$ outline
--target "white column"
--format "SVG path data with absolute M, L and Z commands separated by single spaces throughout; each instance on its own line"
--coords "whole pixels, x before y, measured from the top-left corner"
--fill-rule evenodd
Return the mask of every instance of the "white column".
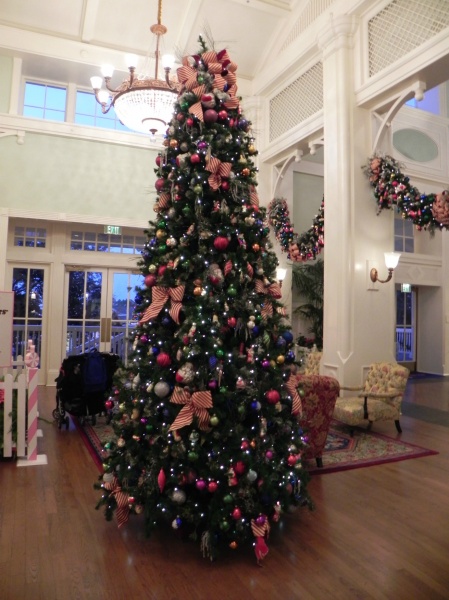
M 371 124 L 369 111 L 356 107 L 354 97 L 353 36 L 357 23 L 353 18 L 344 16 L 333 20 L 320 37 L 319 42 L 323 55 L 324 165 L 325 230 L 324 317 L 324 351 L 321 368 L 322 373 L 335 376 L 342 385 L 357 385 L 362 382 L 365 368 L 373 361 L 394 360 L 394 282 L 376 285 L 378 291 L 368 291 L 367 260 L 378 267 L 381 279 L 386 272 L 383 260 L 383 252 L 393 250 L 393 214 L 376 216 L 376 204 L 362 168 L 369 156 L 371 144 Z
M 8 214 L 0 209 L 0 290 L 6 290 L 6 260 L 7 252 L 8 230 L 9 219 Z M 8 290 L 11 288 L 8 286 Z

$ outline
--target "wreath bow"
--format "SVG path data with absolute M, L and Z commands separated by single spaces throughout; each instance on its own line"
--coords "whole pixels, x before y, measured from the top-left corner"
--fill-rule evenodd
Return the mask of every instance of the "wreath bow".
M 180 429 L 192 423 L 194 417 L 197 417 L 200 430 L 208 431 L 209 419 L 209 414 L 207 409 L 213 407 L 211 392 L 205 391 L 195 392 L 191 394 L 188 390 L 176 386 L 170 401 L 176 404 L 182 404 L 186 405 L 180 411 L 170 427 L 169 431 Z
M 182 306 L 182 299 L 184 294 L 185 286 L 178 286 L 174 288 L 170 288 L 159 286 L 154 286 L 152 293 L 152 304 L 146 309 L 139 322 L 141 324 L 146 322 L 153 318 L 157 317 L 160 312 L 167 301 L 171 298 L 171 306 L 169 310 L 169 314 L 176 323 L 179 324 L 179 317 Z

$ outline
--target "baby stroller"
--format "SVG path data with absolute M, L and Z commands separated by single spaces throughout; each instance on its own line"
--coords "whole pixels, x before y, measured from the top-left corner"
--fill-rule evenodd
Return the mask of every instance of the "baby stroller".
M 57 421 L 58 429 L 65 425 L 69 429 L 69 419 L 66 413 L 79 418 L 82 423 L 87 417 L 91 418 L 92 425 L 96 425 L 96 416 L 105 410 L 105 398 L 112 387 L 113 376 L 118 366 L 120 356 L 95 350 L 85 354 L 70 356 L 63 360 L 58 377 L 56 379 L 56 407 L 53 412 L 53 418 Z

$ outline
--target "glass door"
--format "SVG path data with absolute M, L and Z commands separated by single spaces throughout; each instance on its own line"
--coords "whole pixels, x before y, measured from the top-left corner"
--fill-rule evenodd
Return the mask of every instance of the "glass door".
M 396 361 L 407 367 L 413 372 L 416 368 L 416 290 L 412 288 L 410 292 L 403 292 L 398 285 L 396 291 Z
M 43 334 L 43 328 L 46 292 L 47 267 L 41 266 L 35 268 L 21 265 L 11 265 L 11 289 L 14 293 L 13 345 L 11 351 L 14 362 L 19 356 L 24 359 L 28 351 L 28 344 L 34 344 L 35 352 L 39 357 L 39 366 L 42 377 L 45 371 L 43 363 L 45 354 L 45 338 Z
M 136 287 L 142 279 L 142 275 L 129 271 L 117 271 L 111 268 L 91 269 L 87 268 L 82 270 L 78 267 L 69 267 L 66 280 L 66 299 L 67 309 L 65 355 L 81 354 L 96 349 L 103 352 L 112 352 L 119 355 L 122 361 L 126 362 L 130 348 L 130 333 L 135 324 L 133 317 L 135 304 L 134 300 Z
M 120 272 L 109 270 L 108 277 L 108 296 L 107 315 L 102 329 L 102 333 L 109 348 L 113 353 L 118 354 L 124 363 L 126 364 L 132 344 L 130 337 L 132 331 L 136 325 L 136 321 L 134 317 L 135 307 L 134 299 L 136 294 L 135 288 L 142 284 L 142 275 L 131 272 Z

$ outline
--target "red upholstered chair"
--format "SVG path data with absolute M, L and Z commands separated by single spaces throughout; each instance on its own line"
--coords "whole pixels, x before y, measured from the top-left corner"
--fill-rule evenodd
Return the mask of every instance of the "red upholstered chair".
M 308 438 L 308 446 L 302 455 L 309 459 L 315 458 L 318 467 L 323 467 L 322 456 L 334 410 L 334 407 L 340 391 L 340 387 L 337 380 L 329 376 L 296 374 L 292 374 L 291 378 L 295 381 L 296 386 L 301 396 L 303 413 L 299 422 Z

